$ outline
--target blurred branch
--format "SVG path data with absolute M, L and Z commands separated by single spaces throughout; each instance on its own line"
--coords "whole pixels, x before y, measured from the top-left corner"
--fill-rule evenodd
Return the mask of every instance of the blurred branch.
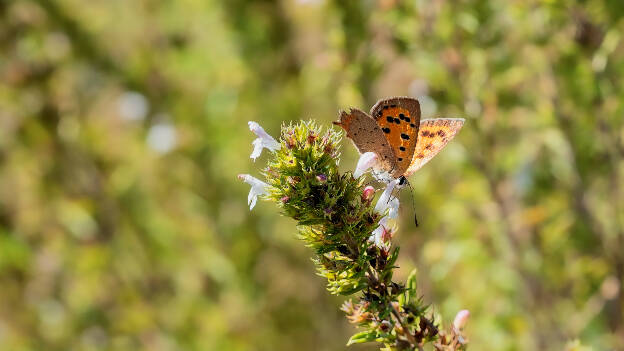
M 614 235 L 610 235 L 588 202 L 586 191 L 588 187 L 585 180 L 586 175 L 579 167 L 579 151 L 576 146 L 572 132 L 572 119 L 562 112 L 562 108 L 555 99 L 554 103 L 557 121 L 573 156 L 571 166 L 574 171 L 575 179 L 572 190 L 576 212 L 583 221 L 589 224 L 592 231 L 600 243 L 610 262 L 615 276 L 620 284 L 624 283 L 624 235 L 624 226 L 620 224 L 622 194 L 621 177 L 618 164 L 622 161 L 617 152 L 617 138 L 612 137 L 610 133 L 604 128 L 598 128 L 598 133 L 608 147 L 608 154 L 600 159 L 610 160 L 610 167 L 611 171 L 608 178 L 610 185 L 611 205 L 613 209 L 612 217 L 616 225 Z M 610 326 L 613 331 L 624 330 L 623 320 L 624 310 L 624 293 L 620 287 L 613 300 L 615 305 L 610 308 L 609 319 Z

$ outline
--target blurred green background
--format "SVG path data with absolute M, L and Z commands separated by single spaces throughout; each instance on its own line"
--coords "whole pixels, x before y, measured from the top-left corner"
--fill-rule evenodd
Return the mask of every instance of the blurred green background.
M 411 178 L 420 227 L 413 226 L 409 191 L 402 192 L 402 223 L 395 240 L 401 247 L 399 280 L 417 266 L 421 291 L 447 324 L 461 307 L 472 311 L 467 330 L 473 350 L 560 350 L 569 349 L 624 350 L 624 1 L 376 0 L 221 0 L 8 0 L 0 1 L 0 350 L 340 350 L 355 331 L 338 309 L 344 298 L 329 296 L 310 259 L 310 253 L 295 237 L 294 221 L 281 217 L 274 205 L 262 202 L 250 213 L 246 204 L 248 186 L 235 179 L 238 172 L 259 176 L 266 154 L 254 164 L 249 158 L 253 138 L 246 121 L 255 120 L 274 136 L 284 121 L 312 118 L 329 127 L 339 108 L 354 106 L 367 110 L 380 97 L 408 95 L 420 98 L 424 117 L 466 117 L 467 123 L 456 139 L 436 158 Z M 358 155 L 349 142 L 343 142 L 342 169 L 353 169 Z M 372 344 L 350 349 L 375 350 Z

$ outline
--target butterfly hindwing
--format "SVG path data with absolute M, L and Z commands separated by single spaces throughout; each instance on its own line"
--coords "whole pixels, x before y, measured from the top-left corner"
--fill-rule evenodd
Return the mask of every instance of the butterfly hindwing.
M 406 97 L 395 97 L 378 101 L 371 109 L 371 114 L 384 135 L 394 154 L 396 166 L 388 171 L 396 178 L 404 174 L 410 165 L 414 151 L 416 147 L 420 122 L 420 107 L 417 99 Z
M 438 153 L 457 133 L 462 127 L 465 120 L 460 118 L 438 118 L 436 119 L 429 119 L 423 120 L 420 124 L 418 138 L 411 163 L 406 171 L 404 175 L 407 177 L 422 167 Z
M 339 121 L 333 123 L 343 128 L 346 132 L 347 137 L 351 139 L 358 150 L 361 154 L 367 152 L 375 152 L 379 156 L 381 168 L 389 170 L 396 168 L 395 157 L 391 147 L 374 119 L 363 111 L 353 108 L 349 112 L 341 111 L 339 117 Z

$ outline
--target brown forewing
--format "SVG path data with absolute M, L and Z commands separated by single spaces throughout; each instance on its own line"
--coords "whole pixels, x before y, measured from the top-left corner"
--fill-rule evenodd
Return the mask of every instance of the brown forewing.
M 339 117 L 339 121 L 333 123 L 343 128 L 346 132 L 347 137 L 351 139 L 360 154 L 367 152 L 374 152 L 378 155 L 382 169 L 389 171 L 396 167 L 394 154 L 388 142 L 382 133 L 381 129 L 373 118 L 361 110 L 353 108 L 349 112 L 341 111 Z

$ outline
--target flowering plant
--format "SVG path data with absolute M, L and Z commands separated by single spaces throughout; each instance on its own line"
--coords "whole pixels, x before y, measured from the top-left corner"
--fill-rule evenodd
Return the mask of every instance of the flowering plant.
M 338 145 L 342 134 L 331 129 L 324 132 L 312 121 L 282 126 L 280 141 L 276 141 L 255 122 L 249 122 L 250 129 L 259 137 L 253 143 L 255 148 L 251 156 L 255 161 L 265 147 L 272 151 L 272 157 L 263 172 L 266 182 L 248 175 L 239 175 L 240 179 L 251 185 L 248 203 L 252 209 L 258 197 L 278 203 L 284 214 L 297 220 L 299 237 L 314 253 L 314 262 L 319 274 L 327 279 L 329 293 L 356 297 L 356 301 L 349 300 L 341 306 L 349 321 L 363 329 L 350 338 L 347 345 L 366 342 L 380 342 L 383 350 L 419 350 L 429 343 L 437 350 L 465 350 L 467 341 L 461 333 L 468 316 L 468 310 L 460 311 L 449 331 L 442 330 L 417 290 L 416 272 L 412 272 L 404 285 L 391 280 L 400 248 L 391 246 L 391 238 L 397 226 L 390 223 L 398 216 L 399 200 L 391 194 L 398 182 L 390 181 L 374 206 L 373 201 L 376 190 L 370 186 L 365 186 L 362 175 L 375 159 L 375 155 L 363 154 L 355 173 L 338 173 L 339 153 Z

